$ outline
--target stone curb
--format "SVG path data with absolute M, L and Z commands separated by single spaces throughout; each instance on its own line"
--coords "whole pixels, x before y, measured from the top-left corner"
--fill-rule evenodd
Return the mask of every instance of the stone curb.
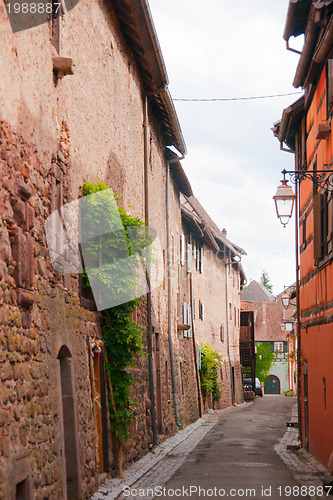
M 147 473 L 152 471 L 155 466 L 175 448 L 189 438 L 193 433 L 198 432 L 203 426 L 207 427 L 202 434 L 200 433 L 199 439 L 200 441 L 212 426 L 217 422 L 220 415 L 247 406 L 252 403 L 242 403 L 244 404 L 232 406 L 221 410 L 215 410 L 213 414 L 206 414 L 202 417 L 182 430 L 178 431 L 175 435 L 169 438 L 161 444 L 155 447 L 155 449 L 133 464 L 125 471 L 126 479 L 119 479 L 115 478 L 109 479 L 105 479 L 96 492 L 91 498 L 91 500 L 113 500 L 119 497 L 123 491 L 123 486 L 132 486 Z
M 326 467 L 322 465 L 319 461 L 303 448 L 301 448 L 297 451 L 291 451 L 287 450 L 287 445 L 301 445 L 298 436 L 298 428 L 288 428 L 286 432 L 280 441 L 274 448 L 277 453 L 285 463 L 301 486 L 323 486 L 323 482 L 326 474 Z M 297 404 L 295 404 L 292 409 L 292 422 L 298 420 L 297 408 Z M 313 500 L 317 500 L 321 499 L 326 495 L 315 495 L 307 497 Z

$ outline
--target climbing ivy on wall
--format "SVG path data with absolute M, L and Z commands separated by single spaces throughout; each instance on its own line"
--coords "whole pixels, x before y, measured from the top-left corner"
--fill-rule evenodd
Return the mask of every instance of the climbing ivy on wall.
M 222 392 L 221 387 L 218 381 L 218 368 L 222 366 L 223 360 L 221 355 L 217 351 L 213 350 L 211 346 L 207 343 L 208 344 L 201 344 L 201 362 L 200 375 L 201 391 L 205 402 L 211 393 L 213 402 L 214 403 L 218 402 L 221 396 Z
M 113 452 L 115 458 L 118 477 L 123 477 L 123 444 L 129 437 L 128 425 L 135 417 L 135 402 L 131 396 L 131 389 L 137 381 L 128 369 L 137 367 L 138 357 L 145 356 L 143 342 L 143 330 L 133 318 L 133 311 L 144 301 L 143 296 L 122 304 L 100 311 L 100 321 L 104 346 L 105 366 L 108 380 L 109 392 L 110 426 L 111 427 Z M 150 243 L 144 223 L 137 217 L 133 217 L 117 204 L 120 217 L 125 231 L 129 255 L 137 255 L 136 265 L 143 265 L 141 249 L 146 249 Z M 136 287 L 135 273 L 130 274 L 121 282 L 112 282 L 110 275 L 104 276 L 105 271 L 102 266 L 95 270 L 100 281 L 112 288 L 116 287 L 120 294 Z M 102 250 L 104 259 L 111 258 L 107 254 L 110 247 L 114 253 L 115 244 L 115 237 L 112 233 L 108 235 L 103 235 L 103 244 L 94 242 L 90 248 L 90 255 L 96 253 L 96 260 Z M 91 197 L 93 210 L 85 210 L 84 217 L 94 217 L 94 210 L 103 211 L 103 217 L 111 216 L 114 211 L 114 202 L 113 207 L 105 205 L 105 198 L 101 204 L 97 197 Z M 96 184 L 85 182 L 83 189 L 83 196 L 92 194 L 109 188 L 105 183 Z M 133 239 L 129 239 L 129 229 L 134 227 L 143 229 L 136 232 L 136 237 L 133 246 Z M 88 274 L 84 272 L 84 283 L 89 286 Z M 103 293 L 108 293 L 108 287 L 103 287 Z M 118 204 L 120 198 L 116 195 L 114 196 Z
M 275 359 L 275 354 L 271 351 L 270 347 L 270 343 L 263 343 L 257 344 L 256 359 L 256 377 L 262 382 L 264 382 L 270 370 L 271 365 Z

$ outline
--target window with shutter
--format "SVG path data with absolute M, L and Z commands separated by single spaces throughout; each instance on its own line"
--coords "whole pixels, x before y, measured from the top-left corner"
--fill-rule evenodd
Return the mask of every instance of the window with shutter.
M 327 61 L 326 68 L 326 91 L 327 113 L 327 117 L 328 117 L 332 114 L 333 108 L 333 59 L 329 58 Z
M 204 320 L 204 303 L 199 301 L 199 319 Z
M 302 243 L 305 248 L 306 245 L 306 217 L 305 217 L 302 223 Z
M 186 325 L 188 324 L 188 305 L 185 301 L 183 304 L 183 324 Z M 188 336 L 188 330 L 184 330 L 183 332 L 183 336 L 186 337 Z
M 191 314 L 191 308 L 189 304 L 185 302 L 183 304 L 183 324 L 186 325 L 190 325 L 190 328 L 186 330 L 183 331 L 183 333 L 184 337 L 188 337 L 188 338 L 192 337 L 192 333 L 191 322 L 192 321 Z
M 192 245 L 190 244 L 188 244 L 187 249 L 187 267 L 188 273 L 191 273 L 192 271 Z
M 203 248 L 204 247 L 200 246 L 199 251 L 199 270 L 201 274 L 203 271 Z
M 313 207 L 314 229 L 314 259 L 320 260 L 322 256 L 321 249 L 322 251 L 321 238 L 321 197 L 320 193 L 313 196 Z
M 183 370 L 183 364 L 184 363 L 180 362 L 180 378 L 181 390 L 181 394 L 184 395 L 184 387 Z
M 185 257 L 186 243 L 185 236 L 183 233 L 181 236 L 180 245 L 181 261 L 181 265 L 184 265 L 185 263 Z
M 192 337 L 192 313 L 190 305 L 188 305 L 188 320 L 187 324 L 191 326 L 187 332 L 187 337 L 190 338 Z
M 283 344 L 285 343 L 282 342 L 274 342 L 274 351 L 279 352 L 283 352 L 283 348 L 284 348 Z
M 327 199 L 327 220 L 328 224 L 327 233 L 327 251 L 328 255 L 332 257 L 333 255 L 333 244 L 332 240 L 333 236 L 333 194 L 331 190 L 328 194 Z
M 313 200 L 314 239 L 314 258 L 317 262 L 317 264 L 325 263 L 328 259 L 333 257 L 332 239 L 333 223 L 333 204 L 332 193 L 325 192 L 314 195 Z

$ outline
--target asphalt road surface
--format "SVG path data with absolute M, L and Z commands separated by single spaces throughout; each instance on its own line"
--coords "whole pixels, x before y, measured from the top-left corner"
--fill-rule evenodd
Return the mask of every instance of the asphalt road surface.
M 296 482 L 288 468 L 274 450 L 274 446 L 282 437 L 286 430 L 286 422 L 290 421 L 291 409 L 295 403 L 295 399 L 282 396 L 270 396 L 266 395 L 244 408 L 221 416 L 216 424 L 189 454 L 181 466 L 164 486 L 164 498 L 186 498 L 197 499 L 208 498 L 265 499 L 270 498 L 274 500 L 289 498 L 309 498 L 307 487 L 302 487 Z

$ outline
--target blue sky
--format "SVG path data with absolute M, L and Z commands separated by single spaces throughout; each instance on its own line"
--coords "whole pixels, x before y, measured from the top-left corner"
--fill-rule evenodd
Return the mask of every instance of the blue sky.
M 270 129 L 281 117 L 283 109 L 301 96 L 295 95 L 257 100 L 218 102 L 188 102 L 174 101 L 188 150 L 187 157 L 182 163 L 191 183 L 195 195 L 221 229 L 226 227 L 229 239 L 246 250 L 247 254 L 242 261 L 248 280 L 259 279 L 264 268 L 268 272 L 276 295 L 295 280 L 294 218 L 284 230 L 276 217 L 273 199 L 283 168 L 294 170 L 294 155 L 280 151 L 279 144 Z M 299 56 L 287 50 L 282 37 L 289 1 L 241 0 L 234 2 L 227 0 L 150 0 L 150 5 L 170 81 L 169 87 L 173 98 L 231 98 L 280 94 L 301 91 L 292 86 Z M 291 44 L 300 48 L 302 40 L 292 40 Z

